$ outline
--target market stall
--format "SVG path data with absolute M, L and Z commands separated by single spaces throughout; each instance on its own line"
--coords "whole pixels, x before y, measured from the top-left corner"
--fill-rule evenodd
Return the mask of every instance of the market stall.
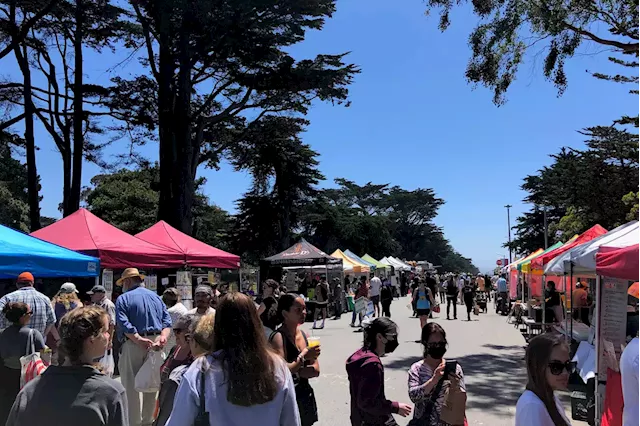
M 174 228 L 164 221 L 159 222 L 134 236 L 138 238 L 152 244 L 183 253 L 186 264 L 193 267 L 235 269 L 240 268 L 240 257 L 211 246 L 204 243 Z
M 364 265 L 368 266 L 370 271 L 373 271 L 377 269 L 376 264 L 373 263 L 361 258 L 351 251 L 351 250 L 348 249 L 344 251 L 344 254 L 351 259 L 362 265 Z
M 100 270 L 100 260 L 42 240 L 7 227 L 0 225 L 0 278 L 16 278 L 21 273 L 26 271 L 30 272 L 37 278 L 49 278 L 94 277 L 98 275 Z
M 102 220 L 85 209 L 80 209 L 74 213 L 46 227 L 32 233 L 33 236 L 75 251 L 98 257 L 102 268 L 124 269 L 129 267 L 158 269 L 163 268 L 178 268 L 184 265 L 184 254 L 178 251 L 155 245 L 135 237 L 117 228 Z
M 392 269 L 391 265 L 381 263 L 371 256 L 367 254 L 364 254 L 361 258 L 366 261 L 376 266 L 376 270 L 388 270 Z

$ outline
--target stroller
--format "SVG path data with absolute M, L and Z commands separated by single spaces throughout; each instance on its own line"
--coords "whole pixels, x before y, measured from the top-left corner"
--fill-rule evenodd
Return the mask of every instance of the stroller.
M 475 302 L 476 304 L 483 313 L 487 313 L 487 297 L 486 293 L 482 292 L 477 292 L 475 298 Z

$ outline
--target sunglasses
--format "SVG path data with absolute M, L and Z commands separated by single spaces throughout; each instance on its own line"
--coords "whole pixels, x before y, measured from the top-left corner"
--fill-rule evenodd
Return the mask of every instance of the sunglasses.
M 548 363 L 548 366 L 552 375 L 558 375 L 562 374 L 563 370 L 566 370 L 570 375 L 576 371 L 577 362 L 568 361 L 563 363 L 559 361 L 552 361 Z

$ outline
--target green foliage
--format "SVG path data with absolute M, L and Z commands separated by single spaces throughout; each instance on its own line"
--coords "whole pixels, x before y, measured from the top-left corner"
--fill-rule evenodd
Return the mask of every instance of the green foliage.
M 26 232 L 30 232 L 29 225 L 29 212 L 27 188 L 27 171 L 26 166 L 12 156 L 11 144 L 15 139 L 6 133 L 5 138 L 0 134 L 0 224 Z
M 131 234 L 135 234 L 155 224 L 158 220 L 159 186 L 159 170 L 157 165 L 151 165 L 134 170 L 122 169 L 113 173 L 97 175 L 91 180 L 92 187 L 84 189 L 83 198 L 87 206 L 93 213 L 122 230 Z M 193 236 L 206 243 L 223 249 L 227 248 L 227 230 L 229 226 L 229 216 L 225 211 L 216 206 L 209 204 L 209 199 L 198 190 L 194 207 L 194 213 Z M 199 179 L 198 187 L 204 184 L 204 179 Z
M 245 170 L 250 172 L 253 178 L 250 190 L 238 202 L 238 211 L 233 230 L 233 245 L 238 253 L 244 254 L 246 258 L 255 261 L 267 255 L 284 250 L 292 244 L 292 231 L 299 226 L 300 214 L 303 207 L 316 192 L 316 184 L 325 177 L 318 171 L 317 153 L 301 141 L 300 135 L 307 123 L 304 119 L 287 117 L 266 116 L 264 119 L 250 124 L 240 140 L 229 149 L 232 163 L 237 171 Z
M 354 65 L 345 63 L 345 54 L 319 54 L 313 58 L 296 61 L 287 53 L 289 47 L 304 40 L 305 31 L 319 29 L 335 10 L 335 0 L 319 0 L 296 2 L 283 2 L 276 0 L 224 1 L 212 3 L 208 0 L 182 1 L 166 0 L 154 1 L 131 1 L 132 11 L 140 30 L 136 37 L 144 45 L 147 54 L 143 62 L 150 72 L 130 80 L 116 79 L 109 106 L 123 122 L 122 134 L 132 134 L 135 142 L 143 142 L 148 132 L 159 131 L 161 183 L 160 216 L 179 229 L 189 232 L 197 167 L 203 163 L 213 167 L 263 119 L 276 113 L 305 114 L 314 99 L 347 105 L 348 86 L 359 69 Z
M 158 183 L 158 167 L 150 167 L 133 170 L 122 169 L 112 174 L 103 174 L 94 176 L 91 180 L 93 188 L 85 191 L 85 198 L 87 206 L 93 213 L 122 230 L 131 234 L 135 234 L 151 226 L 157 222 L 157 213 L 159 198 L 157 187 Z
M 626 217 L 626 220 L 630 221 L 634 220 L 638 220 L 639 208 L 639 192 L 636 191 L 635 194 L 633 191 L 623 196 L 622 201 L 629 209 L 629 211 Z
M 633 0 L 579 1 L 553 0 L 503 0 L 499 1 L 487 0 L 460 1 L 448 0 L 427 0 L 427 12 L 436 9 L 440 10 L 440 29 L 445 30 L 450 25 L 450 13 L 454 7 L 462 3 L 472 3 L 474 12 L 480 21 L 469 37 L 472 56 L 468 63 L 466 77 L 471 83 L 483 85 L 493 90 L 495 103 L 499 105 L 505 102 L 505 94 L 515 79 L 519 68 L 531 53 L 544 52 L 545 58 L 542 62 L 543 73 L 547 79 L 552 81 L 562 95 L 568 84 L 564 64 L 573 57 L 583 43 L 589 42 L 597 44 L 606 51 L 614 51 L 618 57 L 613 57 L 612 62 L 622 66 L 625 61 L 619 57 L 638 57 L 638 2 Z M 620 77 L 597 74 L 596 77 L 614 81 L 634 83 L 637 89 L 637 62 L 631 77 Z
M 556 240 L 564 240 L 598 223 L 606 229 L 612 229 L 637 216 L 637 197 L 639 173 L 638 168 L 638 136 L 614 127 L 593 127 L 581 132 L 589 138 L 586 142 L 587 150 L 572 150 L 563 148 L 558 154 L 551 156 L 553 160 L 552 164 L 541 169 L 537 174 L 525 177 L 522 187 L 528 194 L 524 201 L 533 204 L 533 209 L 517 219 L 516 236 L 510 247 L 520 253 L 527 253 L 544 246 L 542 209 L 536 210 L 536 206 L 548 206 L 549 245 Z

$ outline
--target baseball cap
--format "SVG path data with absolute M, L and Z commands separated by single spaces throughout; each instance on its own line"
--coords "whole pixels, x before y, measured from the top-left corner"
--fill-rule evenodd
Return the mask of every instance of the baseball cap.
M 17 282 L 34 282 L 34 278 L 31 272 L 24 272 L 18 275 Z
M 95 285 L 91 290 L 86 293 L 90 295 L 97 293 L 106 293 L 106 289 L 104 286 L 100 285 Z
M 74 284 L 70 282 L 67 282 L 63 284 L 60 289 L 60 293 L 66 294 L 71 293 L 78 293 L 78 291 L 75 285 L 76 284 Z

